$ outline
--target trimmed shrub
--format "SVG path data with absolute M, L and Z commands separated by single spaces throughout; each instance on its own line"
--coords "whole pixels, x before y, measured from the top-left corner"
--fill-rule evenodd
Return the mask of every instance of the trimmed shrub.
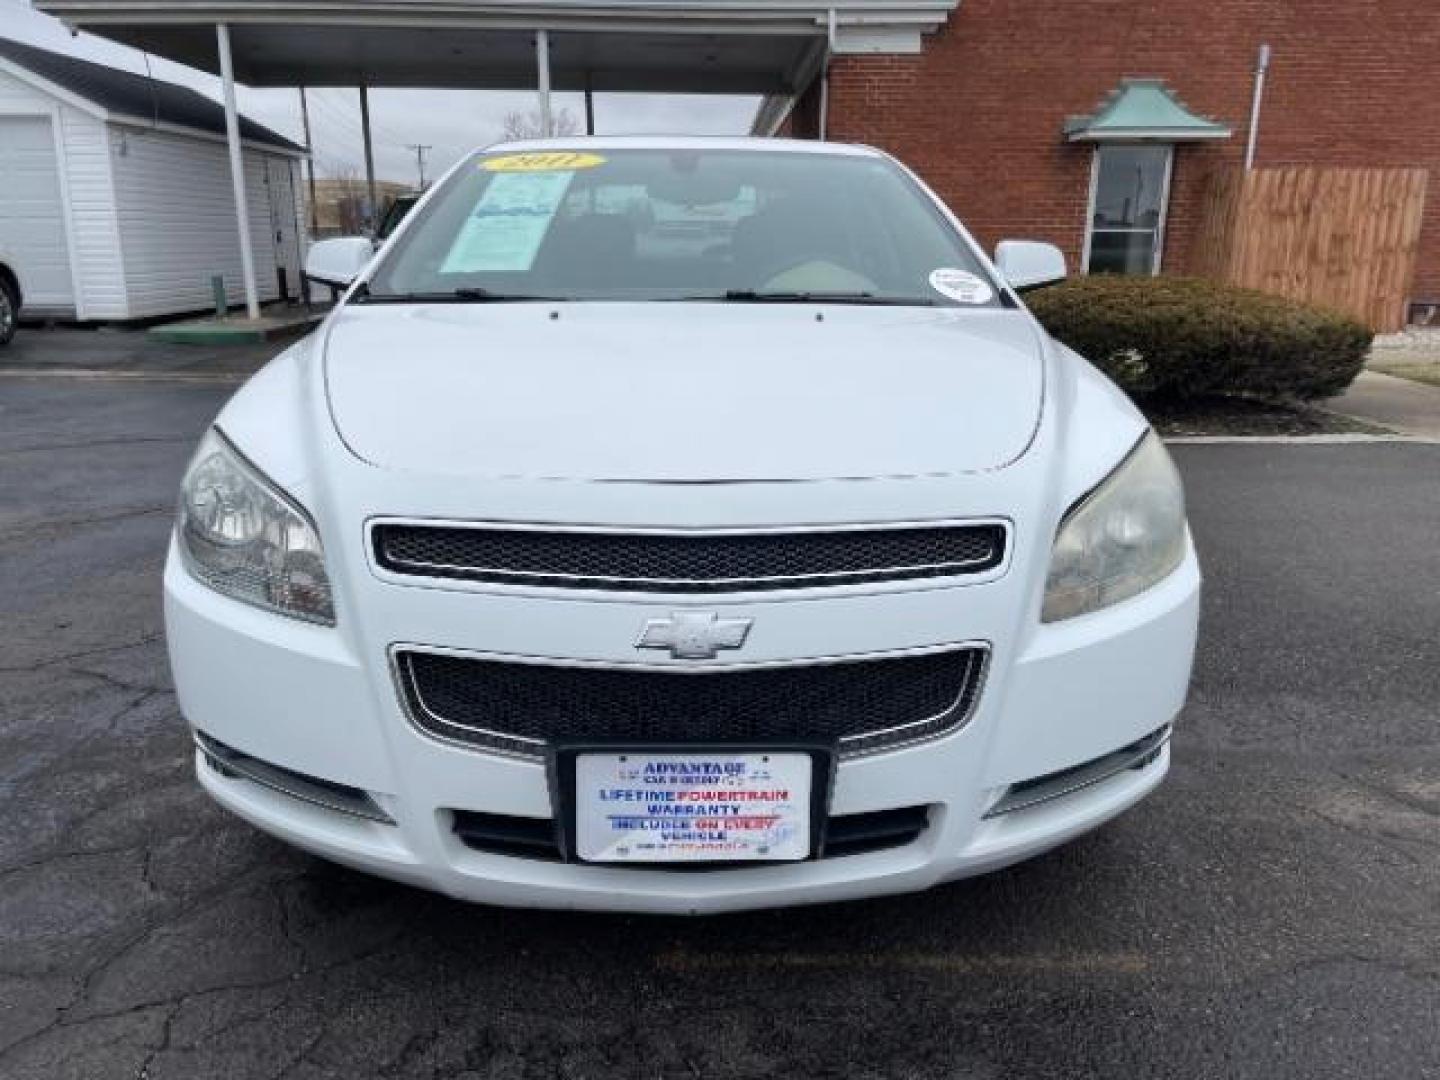
M 1337 394 L 1350 384 L 1362 367 L 1373 336 L 1365 326 L 1341 314 L 1265 293 L 1196 278 L 1092 275 L 1074 278 L 1026 295 L 1027 304 L 1051 335 L 1091 361 L 1134 397 L 1178 400 L 1219 395 L 1245 395 L 1272 398 L 1317 399 Z

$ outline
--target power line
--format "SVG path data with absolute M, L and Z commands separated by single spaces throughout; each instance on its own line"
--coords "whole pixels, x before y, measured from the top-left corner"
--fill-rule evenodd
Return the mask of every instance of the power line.
M 330 99 L 330 104 L 347 117 L 346 124 L 358 132 L 362 125 L 358 110 L 350 101 L 347 96 Z M 377 120 L 372 109 L 370 128 L 373 135 L 377 135 L 385 141 L 400 145 L 404 145 L 404 136 Z

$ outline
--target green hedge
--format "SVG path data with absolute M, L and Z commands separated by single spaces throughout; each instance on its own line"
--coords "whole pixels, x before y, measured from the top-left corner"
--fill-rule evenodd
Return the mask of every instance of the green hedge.
M 1366 327 L 1341 314 L 1264 293 L 1194 278 L 1093 275 L 1076 278 L 1027 294 L 1026 302 L 1051 335 L 1094 363 L 1133 396 L 1175 400 L 1220 395 L 1315 399 L 1337 394 L 1350 384 L 1362 367 L 1373 336 Z

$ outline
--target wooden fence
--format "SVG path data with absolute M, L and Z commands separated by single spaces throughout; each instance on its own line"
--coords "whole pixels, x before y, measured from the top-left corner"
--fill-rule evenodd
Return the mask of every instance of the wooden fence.
M 1398 330 L 1405 324 L 1405 306 L 1412 284 L 1428 175 L 1424 169 L 1292 166 L 1252 170 L 1222 169 L 1211 175 L 1203 200 L 1194 272 L 1201 275 L 1345 311 L 1378 332 Z

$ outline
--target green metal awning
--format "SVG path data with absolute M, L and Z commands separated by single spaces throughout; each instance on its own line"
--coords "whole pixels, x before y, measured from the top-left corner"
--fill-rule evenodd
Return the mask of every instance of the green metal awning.
M 1146 140 L 1171 142 L 1220 139 L 1230 137 L 1230 127 L 1191 112 L 1159 78 L 1124 78 L 1091 115 L 1070 117 L 1064 124 L 1065 138 L 1071 142 L 1087 141 L 1092 142 Z

